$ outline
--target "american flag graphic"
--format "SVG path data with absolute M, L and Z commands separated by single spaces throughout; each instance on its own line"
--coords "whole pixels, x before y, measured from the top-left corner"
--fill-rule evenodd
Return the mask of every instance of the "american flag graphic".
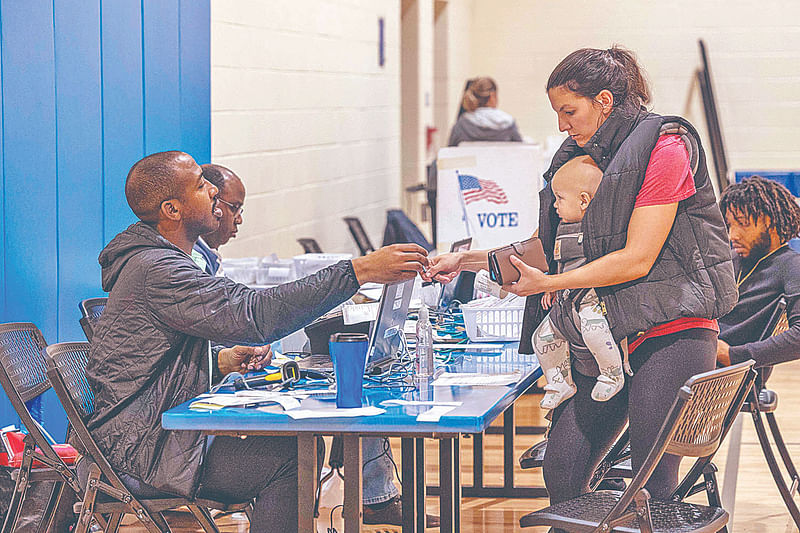
M 504 204 L 508 203 L 508 199 L 502 188 L 493 181 L 480 179 L 474 176 L 458 174 L 459 183 L 461 192 L 464 198 L 465 204 L 469 204 L 476 201 L 485 200 L 497 204 Z

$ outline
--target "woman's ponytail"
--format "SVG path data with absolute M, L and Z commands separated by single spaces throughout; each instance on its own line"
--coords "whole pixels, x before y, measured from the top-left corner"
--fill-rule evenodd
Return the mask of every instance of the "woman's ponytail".
M 463 96 L 462 105 L 467 112 L 472 112 L 481 107 L 486 107 L 491 96 L 491 94 L 497 92 L 497 86 L 495 81 L 489 77 L 478 77 L 471 80 L 470 83 Z

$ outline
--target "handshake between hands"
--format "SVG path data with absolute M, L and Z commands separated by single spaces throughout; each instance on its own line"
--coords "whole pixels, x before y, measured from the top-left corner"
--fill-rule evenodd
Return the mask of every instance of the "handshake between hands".
M 359 283 L 363 284 L 368 282 L 383 283 L 393 283 L 410 279 L 419 274 L 425 283 L 435 281 L 445 284 L 451 282 L 463 270 L 477 270 L 488 268 L 486 252 L 475 251 L 469 252 L 451 252 L 429 258 L 425 249 L 415 244 L 394 244 L 382 248 L 365 256 L 353 259 L 352 264 Z M 506 291 L 521 295 L 534 294 L 545 291 L 537 288 L 547 276 L 539 270 L 524 263 L 513 255 L 511 260 L 521 273 L 521 278 L 517 283 L 502 287 Z

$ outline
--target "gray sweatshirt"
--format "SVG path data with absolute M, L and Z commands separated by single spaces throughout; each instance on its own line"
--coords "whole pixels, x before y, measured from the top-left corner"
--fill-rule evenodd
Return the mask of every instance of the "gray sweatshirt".
M 515 120 L 511 115 L 499 109 L 490 107 L 481 107 L 472 112 L 465 112 L 458 119 L 452 130 L 448 145 L 455 146 L 464 141 L 522 142 Z

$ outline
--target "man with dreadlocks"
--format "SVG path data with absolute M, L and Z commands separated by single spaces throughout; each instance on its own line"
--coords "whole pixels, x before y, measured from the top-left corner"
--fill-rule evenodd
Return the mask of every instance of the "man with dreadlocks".
M 800 255 L 788 246 L 788 241 L 800 233 L 800 207 L 790 192 L 782 184 L 757 176 L 753 176 L 727 188 L 720 199 L 720 207 L 728 225 L 731 244 L 734 251 L 739 299 L 733 310 L 719 320 L 720 331 L 717 354 L 718 363 L 728 365 L 751 359 L 756 360 L 756 366 L 762 367 L 800 358 Z M 786 296 L 787 304 L 786 312 L 790 328 L 782 334 L 759 341 L 781 295 Z

